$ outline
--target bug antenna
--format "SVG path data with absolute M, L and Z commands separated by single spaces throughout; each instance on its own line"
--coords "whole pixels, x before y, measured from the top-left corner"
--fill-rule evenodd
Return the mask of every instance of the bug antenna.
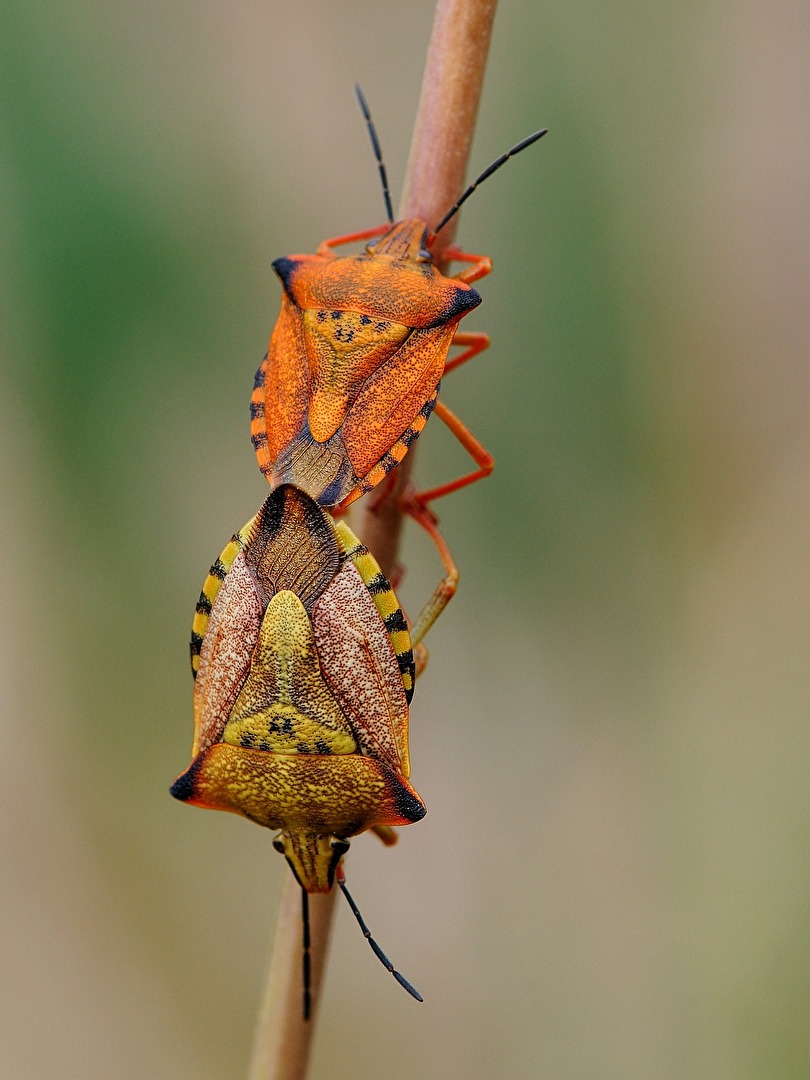
M 433 230 L 435 236 L 459 210 L 462 205 L 476 189 L 483 182 L 503 165 L 508 160 L 538 140 L 547 133 L 549 129 L 541 129 L 524 139 L 498 158 L 491 164 L 484 171 L 475 181 L 471 183 L 458 200 L 444 216 Z
M 311 1013 L 311 958 L 310 945 L 311 947 L 309 912 L 308 893 L 302 887 L 302 929 L 303 933 L 302 952 L 303 998 L 303 1018 L 305 1022 L 309 1021 Z
M 413 997 L 420 1002 L 424 1000 L 417 990 L 409 983 L 402 974 L 395 969 L 390 961 L 373 937 L 345 884 L 342 875 L 337 877 L 338 883 L 364 935 L 376 956 L 402 987 Z
M 382 158 L 382 154 L 375 127 L 363 92 L 359 84 L 355 84 L 355 92 L 366 123 L 374 154 L 378 167 L 388 219 L 390 223 L 394 224 L 394 216 L 386 169 Z

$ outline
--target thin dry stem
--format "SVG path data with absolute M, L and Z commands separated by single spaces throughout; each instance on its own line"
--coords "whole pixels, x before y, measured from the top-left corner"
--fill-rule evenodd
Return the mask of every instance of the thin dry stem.
M 429 224 L 438 222 L 462 191 L 478 111 L 497 0 L 438 0 L 398 217 L 418 217 Z M 398 498 L 409 484 L 415 459 L 413 448 L 394 473 L 391 495 L 374 511 L 363 505 L 360 510 L 357 531 L 389 578 L 396 568 L 403 517 Z M 434 260 L 441 266 L 443 252 L 452 240 L 459 219 L 457 214 L 442 231 L 433 247 Z
M 462 191 L 479 103 L 497 0 L 438 0 L 427 60 L 399 216 L 421 218 L 429 224 L 438 221 Z M 248 1080 L 305 1080 L 328 944 L 335 891 L 326 896 L 313 896 L 310 911 L 312 943 L 312 1021 L 302 1020 L 300 886 L 287 874 L 273 942 L 266 989 L 259 1015 Z M 414 455 L 413 449 L 395 472 L 392 493 L 377 510 L 361 509 L 355 529 L 386 572 L 390 576 L 396 565 L 403 516 L 397 498 L 409 481 Z M 443 230 L 433 249 L 438 263 L 458 223 L 457 216 Z
M 328 894 L 314 894 L 309 897 L 311 952 L 311 1020 L 303 1021 L 302 942 L 301 888 L 291 873 L 285 872 L 281 898 L 271 950 L 265 990 L 258 1017 L 248 1080 L 304 1080 L 307 1070 L 311 1042 L 328 951 L 331 924 L 337 887 Z

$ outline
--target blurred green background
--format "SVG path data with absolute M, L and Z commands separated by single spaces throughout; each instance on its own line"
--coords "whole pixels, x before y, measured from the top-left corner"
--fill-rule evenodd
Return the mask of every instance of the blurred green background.
M 495 259 L 496 272 L 480 284 L 485 303 L 464 326 L 491 332 L 493 349 L 446 382 L 444 397 L 498 457 L 496 473 L 441 506 L 443 526 L 462 568 L 462 590 L 431 636 L 431 663 L 412 708 L 413 779 L 431 811 L 391 852 L 367 837 L 354 843 L 349 878 L 372 930 L 427 1000 L 417 1008 L 372 958 L 344 904 L 339 912 L 312 1073 L 314 1077 L 730 1080 L 810 1076 L 808 806 L 810 595 L 810 401 L 807 354 L 810 19 L 800 4 L 504 4 L 499 12 L 471 171 L 541 124 L 552 134 L 492 179 L 465 208 L 458 239 Z M 193 604 L 210 561 L 265 494 L 248 440 L 248 393 L 280 301 L 270 260 L 383 219 L 375 169 L 351 88 L 359 79 L 372 105 L 396 193 L 403 173 L 432 15 L 432 3 L 147 2 L 4 3 L 0 41 L 0 320 L 0 533 L 3 554 L 0 689 L 2 795 L 0 1075 L 18 1080 L 242 1078 L 284 865 L 264 832 L 239 819 L 180 807 L 165 790 L 189 759 L 192 714 L 187 642 Z M 420 440 L 418 474 L 429 483 L 465 468 L 464 457 L 434 424 Z M 407 535 L 404 601 L 413 611 L 439 574 L 423 538 Z

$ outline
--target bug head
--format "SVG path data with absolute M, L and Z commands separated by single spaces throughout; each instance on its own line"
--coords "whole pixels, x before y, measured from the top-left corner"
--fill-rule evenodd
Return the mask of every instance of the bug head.
M 328 834 L 322 834 L 301 830 L 283 830 L 273 841 L 274 849 L 284 855 L 295 877 L 304 890 L 308 892 L 329 892 L 334 884 L 335 872 L 341 859 L 349 849 L 348 841 L 336 838 Z
M 424 221 L 417 219 L 405 219 L 393 224 L 380 240 L 366 247 L 367 254 L 374 257 L 386 257 L 394 260 L 420 264 L 432 262 L 432 256 L 428 246 L 429 231 Z
M 375 159 L 377 163 L 387 213 L 391 228 L 378 243 L 367 247 L 367 253 L 372 256 L 389 256 L 396 259 L 425 263 L 433 262 L 430 250 L 443 227 L 456 215 L 463 204 L 475 190 L 507 161 L 546 134 L 549 129 L 541 129 L 522 140 L 494 161 L 468 186 L 460 197 L 433 228 L 429 229 L 424 222 L 414 219 L 395 222 L 393 208 L 386 171 L 378 138 L 366 99 L 359 85 L 355 85 L 355 92 L 366 123 Z

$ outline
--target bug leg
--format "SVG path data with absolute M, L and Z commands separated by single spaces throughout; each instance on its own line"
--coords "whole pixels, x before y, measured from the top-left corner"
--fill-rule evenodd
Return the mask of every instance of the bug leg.
M 361 241 L 384 235 L 392 226 L 387 222 L 385 225 L 362 231 L 332 238 L 322 241 L 316 250 L 317 255 L 325 257 L 331 257 L 335 255 L 333 248 L 344 245 Z
M 429 651 L 422 641 L 414 647 L 415 680 L 421 676 L 427 667 L 429 656 Z
M 389 576 L 389 583 L 392 589 L 396 592 L 399 588 L 405 576 L 405 567 L 397 562 Z
M 369 512 L 376 513 L 380 508 L 393 493 L 397 483 L 396 470 L 391 470 L 377 487 L 372 498 L 370 497 L 367 504 Z
M 450 345 L 466 346 L 465 350 L 447 362 L 444 369 L 443 377 L 489 347 L 490 339 L 487 334 L 480 332 L 457 332 Z
M 492 260 L 487 256 L 465 252 L 454 246 L 446 248 L 444 255 L 445 260 L 471 263 L 471 265 L 453 276 L 457 279 L 469 284 L 489 274 L 492 270 Z
M 386 846 L 390 846 L 395 845 L 398 841 L 398 835 L 391 826 L 381 825 L 375 825 L 370 828 Z
M 477 464 L 479 469 L 447 483 L 413 496 L 412 501 L 424 508 L 430 502 L 455 491 L 489 475 L 494 468 L 494 458 L 472 434 L 466 426 L 442 402 L 437 401 L 434 410 L 435 415 L 442 420 Z
M 436 517 L 426 507 L 417 495 L 411 494 L 402 498 L 402 509 L 426 531 L 433 541 L 442 560 L 445 570 L 445 575 L 421 610 L 410 630 L 412 646 L 416 647 L 439 616 L 457 590 L 459 575 L 457 567 L 447 544 L 438 528 Z M 426 655 L 422 667 L 423 671 L 426 664 Z

